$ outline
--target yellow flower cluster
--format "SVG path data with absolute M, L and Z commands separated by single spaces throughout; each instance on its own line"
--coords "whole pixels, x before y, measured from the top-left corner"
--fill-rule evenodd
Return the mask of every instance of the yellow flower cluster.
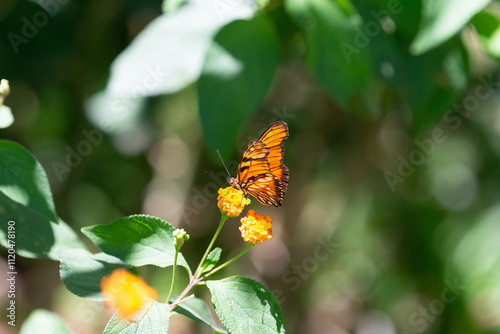
M 264 215 L 260 214 L 256 214 L 254 210 L 249 210 L 246 217 L 241 218 L 241 224 L 240 229 L 242 237 L 246 242 L 250 242 L 254 244 L 258 243 L 259 244 L 273 237 L 272 232 L 272 217 L 270 216 L 265 217 Z
M 220 188 L 218 192 L 219 196 L 217 198 L 218 202 L 218 206 L 221 212 L 225 214 L 229 217 L 236 217 L 240 215 L 246 205 L 250 204 L 250 199 L 245 197 L 242 191 L 232 187 L 223 188 L 225 189 Z
M 112 274 L 103 278 L 101 282 L 101 290 L 107 304 L 117 310 L 120 317 L 131 321 L 138 318 L 142 315 L 142 311 L 147 310 L 157 298 L 157 293 L 155 289 L 149 286 L 139 277 L 122 268 L 114 270 Z

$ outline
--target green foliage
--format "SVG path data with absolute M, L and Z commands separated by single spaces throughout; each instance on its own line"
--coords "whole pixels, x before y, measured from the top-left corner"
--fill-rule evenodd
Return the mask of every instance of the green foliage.
M 142 97 L 175 92 L 196 81 L 200 75 L 205 57 L 214 36 L 218 30 L 226 24 L 234 20 L 251 16 L 252 10 L 250 6 L 242 5 L 221 15 L 214 9 L 211 3 L 203 0 L 191 0 L 175 11 L 161 15 L 148 25 L 120 55 L 112 64 L 111 73 L 107 89 L 113 95 L 133 97 Z
M 239 146 L 240 135 L 274 119 L 289 117 L 290 137 L 286 147 L 291 176 L 286 205 L 291 202 L 286 224 L 291 268 L 279 276 L 274 271 L 266 282 L 279 286 L 289 303 L 282 303 L 285 316 L 314 319 L 328 297 L 346 303 L 355 294 L 351 318 L 371 320 L 373 309 L 391 318 L 391 326 L 403 331 L 471 333 L 498 332 L 499 316 L 489 309 L 496 302 L 488 296 L 498 289 L 500 254 L 498 250 L 499 172 L 498 87 L 495 76 L 500 58 L 500 19 L 497 2 L 445 0 L 371 0 L 362 2 L 338 0 L 235 1 L 229 0 L 164 0 L 153 8 L 145 2 L 25 2 L 3 6 L 2 24 L 7 43 L 0 47 L 0 72 L 11 80 L 14 88 L 7 107 L 0 100 L 0 126 L 2 135 L 15 141 L 0 140 L 0 221 L 0 244 L 21 257 L 58 260 L 61 280 L 69 291 L 82 298 L 102 302 L 101 281 L 119 267 L 138 275 L 138 267 L 147 266 L 156 274 L 182 266 L 188 271 L 189 283 L 177 298 L 152 305 L 141 319 L 131 323 L 114 314 L 104 333 L 168 333 L 170 315 L 181 314 L 220 333 L 285 333 L 285 320 L 275 296 L 258 282 L 238 276 L 206 282 L 216 311 L 226 330 L 213 319 L 205 301 L 190 294 L 193 287 L 205 284 L 208 275 L 221 273 L 236 257 L 217 268 L 223 249 L 213 248 L 217 233 L 193 275 L 188 262 L 205 236 L 194 232 L 178 254 L 173 243 L 174 226 L 157 217 L 133 214 L 143 208 L 157 210 L 157 198 L 167 198 L 169 210 L 182 204 L 206 224 L 212 218 L 205 206 L 214 204 L 219 180 L 210 172 L 218 168 L 208 162 L 218 148 L 226 158 Z M 89 186 L 109 201 L 102 216 L 81 230 L 102 252 L 93 254 L 72 228 L 78 218 L 79 188 Z M 434 304 L 450 274 L 456 274 L 467 288 L 424 328 L 411 328 L 414 311 L 429 299 Z M 83 147 L 78 135 L 92 124 L 104 132 L 103 139 L 70 168 L 67 177 L 54 184 L 53 162 L 64 160 L 65 152 Z M 69 333 L 59 317 L 38 309 L 26 320 L 19 333 Z M 327 231 L 342 241 L 332 257 L 329 240 L 315 243 L 314 234 Z M 111 176 L 118 163 L 127 173 L 118 183 Z M 190 214 L 168 212 L 191 228 Z M 138 142 L 138 156 L 119 155 Z M 129 175 L 140 175 L 143 183 L 130 182 Z M 358 320 L 343 331 L 358 331 Z M 335 319 L 337 311 L 328 309 L 325 314 Z M 122 199 L 136 193 L 136 203 Z M 158 14 L 147 25 L 148 12 Z M 162 184 L 161 196 L 150 196 Z M 89 125 L 80 113 L 84 104 Z M 394 170 L 392 182 L 384 176 Z M 143 193 L 147 206 L 137 200 Z M 44 14 L 48 22 L 39 24 Z
M 500 59 L 500 25 L 499 18 L 497 14 L 490 11 L 484 10 L 473 17 L 471 21 L 478 34 L 480 40 L 482 45 L 489 55 L 497 59 Z
M 2 163 L 0 191 L 13 201 L 19 204 L 30 208 L 48 221 L 56 222 L 57 218 L 50 188 L 45 172 L 42 167 L 31 154 L 18 144 L 11 142 L 2 140 L 0 143 L 0 155 Z
M 220 149 L 221 155 L 235 149 L 239 132 L 247 122 L 253 111 L 260 105 L 272 82 L 278 64 L 279 54 L 279 48 L 278 39 L 274 28 L 268 18 L 262 15 L 256 15 L 253 19 L 245 21 L 241 20 L 230 23 L 220 30 L 216 36 L 207 55 L 201 76 L 198 82 L 199 109 L 203 130 L 206 135 L 208 147 L 214 158 L 217 159 L 216 150 Z
M 166 267 L 174 264 L 175 247 L 173 243 L 174 240 L 173 233 L 175 229 L 172 225 L 158 218 L 145 215 L 134 215 L 116 220 L 106 225 L 99 225 L 83 228 L 82 230 L 86 236 L 90 238 L 98 247 L 106 253 L 116 257 L 124 262 L 134 266 L 155 265 L 161 267 Z M 180 253 L 179 255 L 178 264 L 183 266 L 190 272 L 189 266 Z
M 367 48 L 356 47 L 353 43 L 356 36 L 356 32 L 363 28 L 361 17 L 350 8 L 347 10 L 339 3 L 327 0 L 316 0 L 310 1 L 292 0 L 286 2 L 287 8 L 302 28 L 305 34 L 306 50 L 305 60 L 311 71 L 324 86 L 329 93 L 333 97 L 344 107 L 349 107 L 351 99 L 354 95 L 365 89 L 370 79 L 370 61 Z
M 259 333 L 266 334 L 285 333 L 283 317 L 279 304 L 272 293 L 259 283 L 250 279 L 238 276 L 232 276 L 225 279 L 217 281 L 207 281 L 207 285 L 212 294 L 212 301 L 218 316 L 231 333 L 236 334 L 242 334 Z
M 175 310 L 175 312 L 183 315 L 191 319 L 196 322 L 200 323 L 204 323 L 213 329 L 217 333 L 228 333 L 224 328 L 219 327 L 212 317 L 212 315 L 205 302 L 198 298 L 193 298 L 184 302 L 178 306 Z
M 206 271 L 209 271 L 213 269 L 218 262 L 220 258 L 222 250 L 221 248 L 217 247 L 216 247 L 209 253 L 205 262 L 202 267 L 203 268 L 202 273 Z
M 48 253 L 35 242 L 44 231 L 53 237 L 42 245 L 51 251 L 50 256 L 54 259 L 60 260 L 60 276 L 67 289 L 76 295 L 91 300 L 102 301 L 101 282 L 104 277 L 112 274 L 115 269 L 126 268 L 136 273 L 134 266 L 155 265 L 161 267 L 181 265 L 191 274 L 190 268 L 182 254 L 176 252 L 173 235 L 175 228 L 170 224 L 158 218 L 146 215 L 134 215 L 116 220 L 106 225 L 97 225 L 81 229 L 104 253 L 91 254 L 76 237 L 74 232 L 58 218 L 55 212 L 52 196 L 45 173 L 39 162 L 18 144 L 6 141 L 0 141 L 0 154 L 3 158 L 1 166 L 3 184 L 1 185 L 2 213 L 8 219 L 13 219 L 19 227 L 15 232 L 23 235 L 18 240 L 17 251 L 24 256 L 43 257 Z M 283 323 L 281 312 L 274 296 L 262 286 L 254 281 L 239 277 L 235 277 L 222 281 L 212 281 L 207 283 L 212 291 L 220 295 L 220 290 L 233 285 L 246 293 L 244 301 L 239 294 L 227 294 L 227 298 L 235 299 L 243 308 L 256 308 L 256 300 L 270 305 L 254 310 L 261 313 L 270 311 L 278 325 L 277 330 L 269 333 L 282 333 Z M 114 314 L 103 333 L 167 333 L 170 314 L 169 304 L 155 302 L 140 320 L 131 322 Z M 199 299 L 189 299 L 178 306 L 176 313 L 183 314 L 197 322 L 205 323 L 218 333 L 227 333 L 215 323 L 203 301 Z M 46 312 L 34 312 L 22 329 L 27 332 L 38 326 L 50 329 L 55 333 L 64 333 L 68 330 L 60 325 L 56 317 Z M 203 266 L 199 269 L 200 273 L 210 272 L 220 259 L 222 249 L 216 248 L 209 253 Z M 226 312 L 215 300 L 220 300 L 221 296 L 214 296 L 214 302 L 225 323 L 228 316 Z M 5 226 L 2 242 L 9 249 L 8 225 Z M 48 222 L 41 232 L 28 222 L 41 222 Z M 247 331 L 233 329 L 233 333 L 251 333 L 263 325 L 255 325 Z M 271 320 L 265 318 L 264 325 L 268 327 Z M 229 328 L 236 328 L 230 321 Z
M 99 301 L 103 300 L 101 293 L 101 282 L 102 278 L 109 275 L 117 268 L 132 268 L 114 257 L 104 253 L 99 253 L 93 254 L 83 249 L 79 249 L 66 252 L 64 258 L 60 264 L 60 272 L 61 280 L 69 291 L 76 295 L 87 299 Z
M 473 16 L 484 8 L 492 0 L 465 1 L 455 0 L 422 0 L 423 7 L 422 22 L 420 26 L 419 32 L 411 46 L 411 51 L 415 54 L 421 54 L 441 44 L 452 36 L 457 34 L 469 21 Z
M 18 334 L 28 334 L 40 332 L 42 328 L 44 332 L 54 334 L 70 334 L 70 330 L 66 326 L 61 318 L 53 313 L 42 309 L 38 309 L 33 311 L 23 324 Z
M 25 149 L 18 144 L 0 139 L 0 218 L 6 222 L 11 220 L 15 221 L 16 236 L 15 241 L 16 252 L 22 256 L 34 258 L 42 258 L 61 259 L 61 253 L 67 249 L 78 248 L 83 245 L 73 230 L 57 217 L 47 176 L 40 163 Z M 8 246 L 7 230 L 8 224 L 2 224 L 0 228 L 0 242 L 4 247 Z
M 170 315 L 167 304 L 155 302 L 138 322 L 130 322 L 126 319 L 122 319 L 115 313 L 104 330 L 103 334 L 128 334 L 149 333 L 168 334 L 169 320 Z
M 187 2 L 187 0 L 163 0 L 162 7 L 163 12 L 165 13 L 172 12 L 176 10 L 181 6 Z

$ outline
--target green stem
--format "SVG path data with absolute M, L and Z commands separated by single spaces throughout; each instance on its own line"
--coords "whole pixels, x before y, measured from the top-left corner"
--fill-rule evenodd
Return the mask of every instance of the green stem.
M 206 278 L 220 270 L 227 266 L 238 259 L 240 257 L 246 253 L 254 244 L 253 244 L 249 242 L 244 250 L 242 251 L 232 259 L 217 267 L 205 275 L 204 274 L 204 278 Z
M 175 248 L 176 248 L 174 259 L 173 269 L 173 273 L 171 285 L 170 289 L 166 302 L 169 303 L 173 290 L 175 283 L 176 278 L 177 262 L 179 250 L 176 246 Z
M 204 263 L 216 240 L 224 224 L 228 217 L 224 214 L 223 213 L 217 230 L 203 257 L 200 262 L 198 266 L 194 275 L 195 278 L 199 278 L 202 272 L 202 266 Z

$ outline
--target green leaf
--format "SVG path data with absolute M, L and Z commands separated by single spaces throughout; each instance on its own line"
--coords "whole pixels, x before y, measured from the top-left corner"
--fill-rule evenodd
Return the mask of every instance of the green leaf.
M 10 226 L 6 223 L 0 225 L 0 244 L 5 247 L 10 247 L 9 240 L 13 240 L 15 243 L 13 247 L 18 255 L 30 258 L 43 258 L 48 257 L 51 248 L 55 241 L 52 229 L 52 223 L 44 216 L 31 208 L 18 203 L 9 198 L 2 192 L 0 192 L 0 219 L 4 222 L 8 222 L 15 228 L 15 233 L 9 235 L 8 227 Z
M 218 157 L 215 153 L 217 149 L 226 154 L 237 146 L 237 138 L 240 131 L 251 115 L 259 106 L 268 92 L 276 71 L 279 59 L 279 44 L 277 34 L 272 24 L 267 17 L 260 15 L 248 21 L 236 21 L 229 24 L 219 31 L 207 56 L 202 75 L 198 82 L 199 107 L 202 126 L 212 157 Z
M 174 312 L 181 314 L 191 319 L 196 322 L 200 323 L 204 323 L 210 327 L 218 333 L 228 333 L 224 328 L 219 327 L 213 318 L 207 306 L 203 300 L 198 298 L 193 298 L 179 304 L 175 309 Z
M 483 9 L 486 5 L 490 3 L 490 0 L 465 1 L 457 0 L 422 0 L 422 19 L 419 31 L 412 43 L 410 47 L 411 52 L 416 55 L 421 54 L 441 44 L 460 31 L 469 21 L 474 15 Z
M 495 13 L 487 11 L 482 11 L 475 16 L 471 21 L 475 28 L 478 34 L 480 42 L 487 53 L 494 57 L 498 59 L 500 58 L 500 19 Z
M 375 0 L 370 0 L 367 2 L 353 2 L 353 4 L 359 11 L 363 11 L 369 15 L 364 16 L 365 21 L 364 28 L 366 29 L 370 21 L 374 21 L 376 23 L 381 25 L 388 24 L 384 17 L 389 16 L 395 25 L 396 33 L 399 43 L 403 42 L 403 47 L 406 43 L 406 40 L 414 38 L 418 31 L 421 19 L 422 0 L 414 1 Z M 369 44 L 372 46 L 373 42 Z M 382 36 L 384 33 L 380 33 Z
M 279 305 L 274 295 L 261 284 L 253 280 L 238 276 L 231 277 L 217 281 L 207 281 L 207 286 L 210 290 L 212 294 L 212 301 L 215 307 L 216 312 L 224 325 L 232 334 L 248 334 L 259 333 L 266 334 L 285 333 L 283 316 Z
M 471 22 L 479 35 L 482 36 L 487 37 L 491 36 L 496 33 L 500 26 L 499 17 L 495 15 L 496 14 L 485 9 L 477 14 L 472 18 Z
M 469 83 L 468 70 L 468 56 L 459 39 L 450 42 L 450 47 L 453 43 L 457 43 L 453 47 L 445 48 L 438 48 L 418 57 L 408 55 L 407 59 L 412 59 L 412 66 L 407 69 L 408 77 L 413 78 L 400 87 L 406 90 L 407 99 L 412 108 L 413 118 L 413 128 L 417 134 L 427 130 L 441 120 L 443 116 L 458 100 Z M 428 73 L 435 73 L 434 76 L 429 76 Z
M 78 296 L 91 300 L 102 301 L 101 288 L 100 286 L 102 278 L 109 275 L 117 268 L 125 268 L 130 269 L 130 266 L 122 262 L 118 259 L 109 255 L 102 253 L 93 254 L 85 250 L 74 250 L 65 252 L 60 264 L 60 272 L 61 280 L 69 291 Z
M 146 313 L 143 318 L 136 322 L 130 322 L 119 317 L 117 313 L 114 314 L 108 323 L 103 333 L 104 334 L 158 334 L 167 334 L 168 332 L 170 313 L 169 315 L 168 304 L 155 302 Z
M 33 311 L 23 324 L 18 334 L 26 334 L 39 333 L 42 329 L 44 333 L 59 334 L 70 334 L 70 331 L 64 323 L 62 319 L 54 313 L 42 309 L 38 309 Z
M 91 123 L 105 133 L 110 133 L 114 134 L 119 133 L 131 128 L 139 123 L 146 105 L 145 99 L 140 98 L 113 96 L 107 91 L 99 91 L 90 96 L 85 102 L 85 112 L 88 119 Z
M 16 143 L 4 140 L 0 140 L 0 191 L 17 203 L 27 206 L 31 208 L 51 221 L 58 221 L 49 184 L 46 174 L 41 165 L 28 151 Z
M 10 107 L 4 105 L 0 105 L 0 129 L 3 129 L 8 127 L 13 124 L 14 120 L 14 118 L 11 110 Z
M 46 257 L 53 259 L 60 259 L 64 250 L 75 248 L 84 248 L 76 233 L 57 217 L 47 176 L 40 163 L 25 149 L 16 143 L 0 139 L 0 219 L 5 222 L 13 221 L 15 230 L 15 247 L 17 255 L 33 258 Z M 4 247 L 8 247 L 8 224 L 0 224 L 0 242 Z
M 453 263 L 462 275 L 467 287 L 466 291 L 473 294 L 478 293 L 484 289 L 484 286 L 495 286 L 498 282 L 498 277 L 500 277 L 500 249 L 498 246 L 498 223 L 500 220 L 500 205 L 497 201 L 491 205 L 483 208 L 462 227 L 462 231 L 451 228 L 461 220 L 457 217 L 447 223 L 447 229 L 448 233 L 455 233 L 454 240 L 454 250 Z M 448 247 L 450 247 L 452 242 L 450 241 Z
M 220 259 L 222 249 L 218 247 L 216 247 L 209 253 L 205 262 L 202 267 L 203 268 L 202 273 L 210 270 L 213 269 Z
M 155 265 L 161 267 L 166 267 L 174 264 L 175 248 L 173 234 L 176 228 L 161 219 L 152 216 L 144 215 L 134 215 L 116 220 L 106 225 L 98 225 L 87 227 L 82 229 L 83 233 L 88 237 L 104 252 L 120 259 L 124 262 L 134 266 Z M 179 252 L 177 264 L 185 267 L 191 275 L 189 266 L 182 255 Z
M 339 2 L 327 0 L 290 0 L 284 3 L 287 9 L 304 31 L 307 45 L 306 62 L 312 72 L 333 98 L 337 100 L 339 104 L 345 108 L 349 107 L 351 98 L 365 88 L 369 82 L 371 73 L 369 53 L 366 45 L 357 43 L 357 35 L 360 29 L 363 29 L 361 17 L 351 8 L 341 8 Z M 346 7 L 349 3 L 343 3 Z
M 176 10 L 181 6 L 187 2 L 187 0 L 163 0 L 162 6 L 162 10 L 165 14 L 166 13 L 172 12 Z
M 197 80 L 201 72 L 206 53 L 211 43 L 213 37 L 220 28 L 233 20 L 251 17 L 257 7 L 251 2 L 247 1 L 220 5 L 218 1 L 190 0 L 175 11 L 164 14 L 153 20 L 113 62 L 110 77 L 107 88 L 111 94 L 126 97 L 142 97 L 175 92 Z
M 55 241 L 53 245 L 48 254 L 48 257 L 55 260 L 62 260 L 65 256 L 66 251 L 82 250 L 86 250 L 86 247 L 78 235 L 70 226 L 60 219 L 58 223 L 51 223 L 51 227 L 54 237 Z

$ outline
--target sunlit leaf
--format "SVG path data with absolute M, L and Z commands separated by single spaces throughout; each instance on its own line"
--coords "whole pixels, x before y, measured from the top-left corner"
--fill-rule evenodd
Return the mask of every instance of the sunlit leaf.
M 212 294 L 212 301 L 215 307 L 216 312 L 224 326 L 233 334 L 252 334 L 256 333 L 269 334 L 285 333 L 283 316 L 279 305 L 274 295 L 258 282 L 250 279 L 238 276 L 233 276 L 222 280 L 216 281 L 207 281 L 207 286 Z
M 189 0 L 163 0 L 162 7 L 163 12 L 166 13 L 171 12 L 176 10 L 181 6 L 187 2 Z
M 154 265 L 162 267 L 170 266 L 174 264 L 175 249 L 173 234 L 175 228 L 170 224 L 158 218 L 146 215 L 134 215 L 116 220 L 106 225 L 99 225 L 83 228 L 82 231 L 102 250 L 106 253 L 120 259 L 124 262 L 135 266 Z M 180 252 L 179 254 L 177 264 L 184 267 L 190 272 L 189 266 Z
M 168 334 L 169 320 L 170 315 L 169 313 L 167 304 L 155 302 L 149 309 L 145 315 L 139 320 L 134 322 L 130 322 L 125 319 L 121 319 L 116 312 L 108 323 L 103 333 L 104 334 L 137 334 L 141 333 L 148 334 Z
M 213 318 L 207 306 L 203 300 L 198 298 L 193 298 L 179 304 L 174 311 L 187 317 L 199 323 L 204 323 L 210 327 L 218 333 L 227 333 L 227 331 L 219 326 L 217 324 Z
M 463 230 L 452 255 L 452 260 L 457 268 L 467 280 L 467 289 L 468 294 L 472 294 L 485 286 L 499 286 L 498 277 L 500 277 L 500 250 L 497 246 L 498 235 L 499 231 L 498 224 L 500 220 L 500 203 L 494 205 L 485 209 L 483 213 L 476 218 L 472 220 L 470 225 L 467 229 Z
M 209 253 L 205 262 L 202 267 L 204 272 L 212 270 L 218 262 L 220 258 L 222 250 L 221 248 L 217 247 L 216 247 Z
M 263 16 L 257 16 L 247 21 L 237 21 L 227 25 L 218 33 L 208 55 L 203 69 L 203 73 L 198 82 L 199 106 L 201 120 L 208 146 L 213 157 L 217 157 L 215 150 L 219 149 L 222 154 L 227 154 L 237 146 L 238 134 L 251 115 L 259 106 L 268 92 L 277 68 L 279 57 L 279 48 L 278 39 L 274 28 L 268 18 Z
M 66 326 L 61 318 L 53 313 L 42 309 L 38 309 L 33 311 L 30 315 L 25 321 L 20 329 L 19 334 L 27 334 L 38 333 L 42 328 L 44 333 L 59 334 L 70 334 L 70 330 Z
M 85 250 L 81 249 L 66 252 L 60 264 L 60 272 L 61 280 L 69 291 L 76 295 L 87 299 L 99 301 L 103 300 L 101 293 L 101 281 L 104 276 L 108 276 L 117 268 L 130 268 L 130 266 L 122 262 L 118 259 L 109 255 L 102 253 L 93 254 Z
M 7 222 L 11 221 L 15 231 L 15 247 L 16 253 L 22 256 L 35 258 L 40 257 L 46 257 L 54 259 L 60 259 L 64 250 L 84 247 L 77 235 L 73 230 L 57 217 L 48 180 L 45 172 L 40 163 L 26 150 L 18 144 L 8 141 L 0 140 L 0 219 L 6 223 L 0 226 L 0 243 L 6 248 L 9 244 L 9 231 Z
M 444 42 L 457 33 L 467 24 L 472 17 L 486 6 L 492 0 L 463 1 L 459 0 L 422 0 L 422 12 L 421 25 L 419 31 L 410 48 L 413 54 L 421 54 L 435 47 Z
M 145 100 L 142 98 L 137 98 L 114 96 L 110 93 L 106 91 L 101 91 L 92 95 L 85 103 L 85 110 L 87 117 L 91 123 L 105 133 L 119 133 L 137 124 L 141 118 L 145 105 Z
M 197 80 L 201 72 L 206 53 L 216 32 L 226 24 L 236 19 L 247 18 L 252 15 L 256 7 L 252 1 L 244 1 L 227 3 L 223 1 L 190 0 L 176 10 L 162 15 L 151 22 L 113 62 L 107 89 L 111 95 L 132 98 L 149 96 L 175 92 Z
M 17 203 L 30 207 L 51 221 L 57 221 L 57 218 L 50 188 L 46 174 L 43 168 L 40 164 L 30 153 L 17 143 L 1 140 L 0 143 L 0 191 Z

